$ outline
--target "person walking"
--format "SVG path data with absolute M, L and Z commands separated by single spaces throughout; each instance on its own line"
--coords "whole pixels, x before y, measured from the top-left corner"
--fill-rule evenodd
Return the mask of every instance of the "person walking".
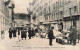
M 53 31 L 54 27 L 51 27 L 51 28 L 48 33 L 49 43 L 50 46 L 53 45 L 52 42 L 54 38 L 54 34 Z
M 31 28 L 29 28 L 28 32 L 28 36 L 30 40 L 32 36 Z
M 21 30 L 21 37 L 23 41 L 23 36 L 24 32 L 25 31 Z
M 25 38 L 25 41 L 27 36 L 26 35 L 26 30 L 23 29 L 21 32 L 21 37 L 23 41 L 23 38 Z
M 73 26 L 71 30 L 70 39 L 70 44 L 74 43 L 72 44 L 75 45 L 76 45 L 77 33 L 77 31 L 75 27 Z
M 16 37 L 16 29 L 14 27 L 13 32 L 13 37 Z
M 32 37 L 36 36 L 35 35 L 35 32 L 33 28 L 32 29 Z
M 10 27 L 9 32 L 9 37 L 11 40 L 12 36 L 12 31 Z

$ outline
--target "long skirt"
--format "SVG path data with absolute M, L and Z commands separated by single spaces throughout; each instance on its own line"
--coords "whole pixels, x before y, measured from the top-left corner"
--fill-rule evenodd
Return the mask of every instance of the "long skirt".
M 21 36 L 21 38 L 26 38 L 26 36 L 27 38 L 26 33 L 22 33 Z
M 16 37 L 16 33 L 13 33 L 13 37 Z

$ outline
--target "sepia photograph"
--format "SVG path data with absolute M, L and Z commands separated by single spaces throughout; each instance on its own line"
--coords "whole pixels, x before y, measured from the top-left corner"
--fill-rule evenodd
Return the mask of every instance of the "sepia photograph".
M 80 50 L 80 0 L 0 0 L 0 50 Z

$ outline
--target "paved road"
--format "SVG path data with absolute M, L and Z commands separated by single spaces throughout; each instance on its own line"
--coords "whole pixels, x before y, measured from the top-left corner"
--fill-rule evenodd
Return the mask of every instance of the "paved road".
M 25 40 L 26 39 L 21 40 L 20 38 L 20 42 L 18 37 L 10 39 L 9 38 L 7 33 L 5 37 L 6 37 L 6 38 L 2 40 L 0 38 L 0 50 L 34 50 L 32 49 L 39 50 L 80 50 L 80 44 L 79 42 L 76 46 L 70 45 L 63 45 L 56 43 L 56 40 L 53 40 L 53 46 L 49 46 L 49 40 L 47 39 L 42 38 L 44 39 L 41 38 L 37 38 L 35 37 L 30 40 L 28 38 Z

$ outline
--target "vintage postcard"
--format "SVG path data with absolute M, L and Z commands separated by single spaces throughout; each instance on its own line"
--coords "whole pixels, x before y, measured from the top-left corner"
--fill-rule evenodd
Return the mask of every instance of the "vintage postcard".
M 80 50 L 80 0 L 0 0 L 0 50 Z

